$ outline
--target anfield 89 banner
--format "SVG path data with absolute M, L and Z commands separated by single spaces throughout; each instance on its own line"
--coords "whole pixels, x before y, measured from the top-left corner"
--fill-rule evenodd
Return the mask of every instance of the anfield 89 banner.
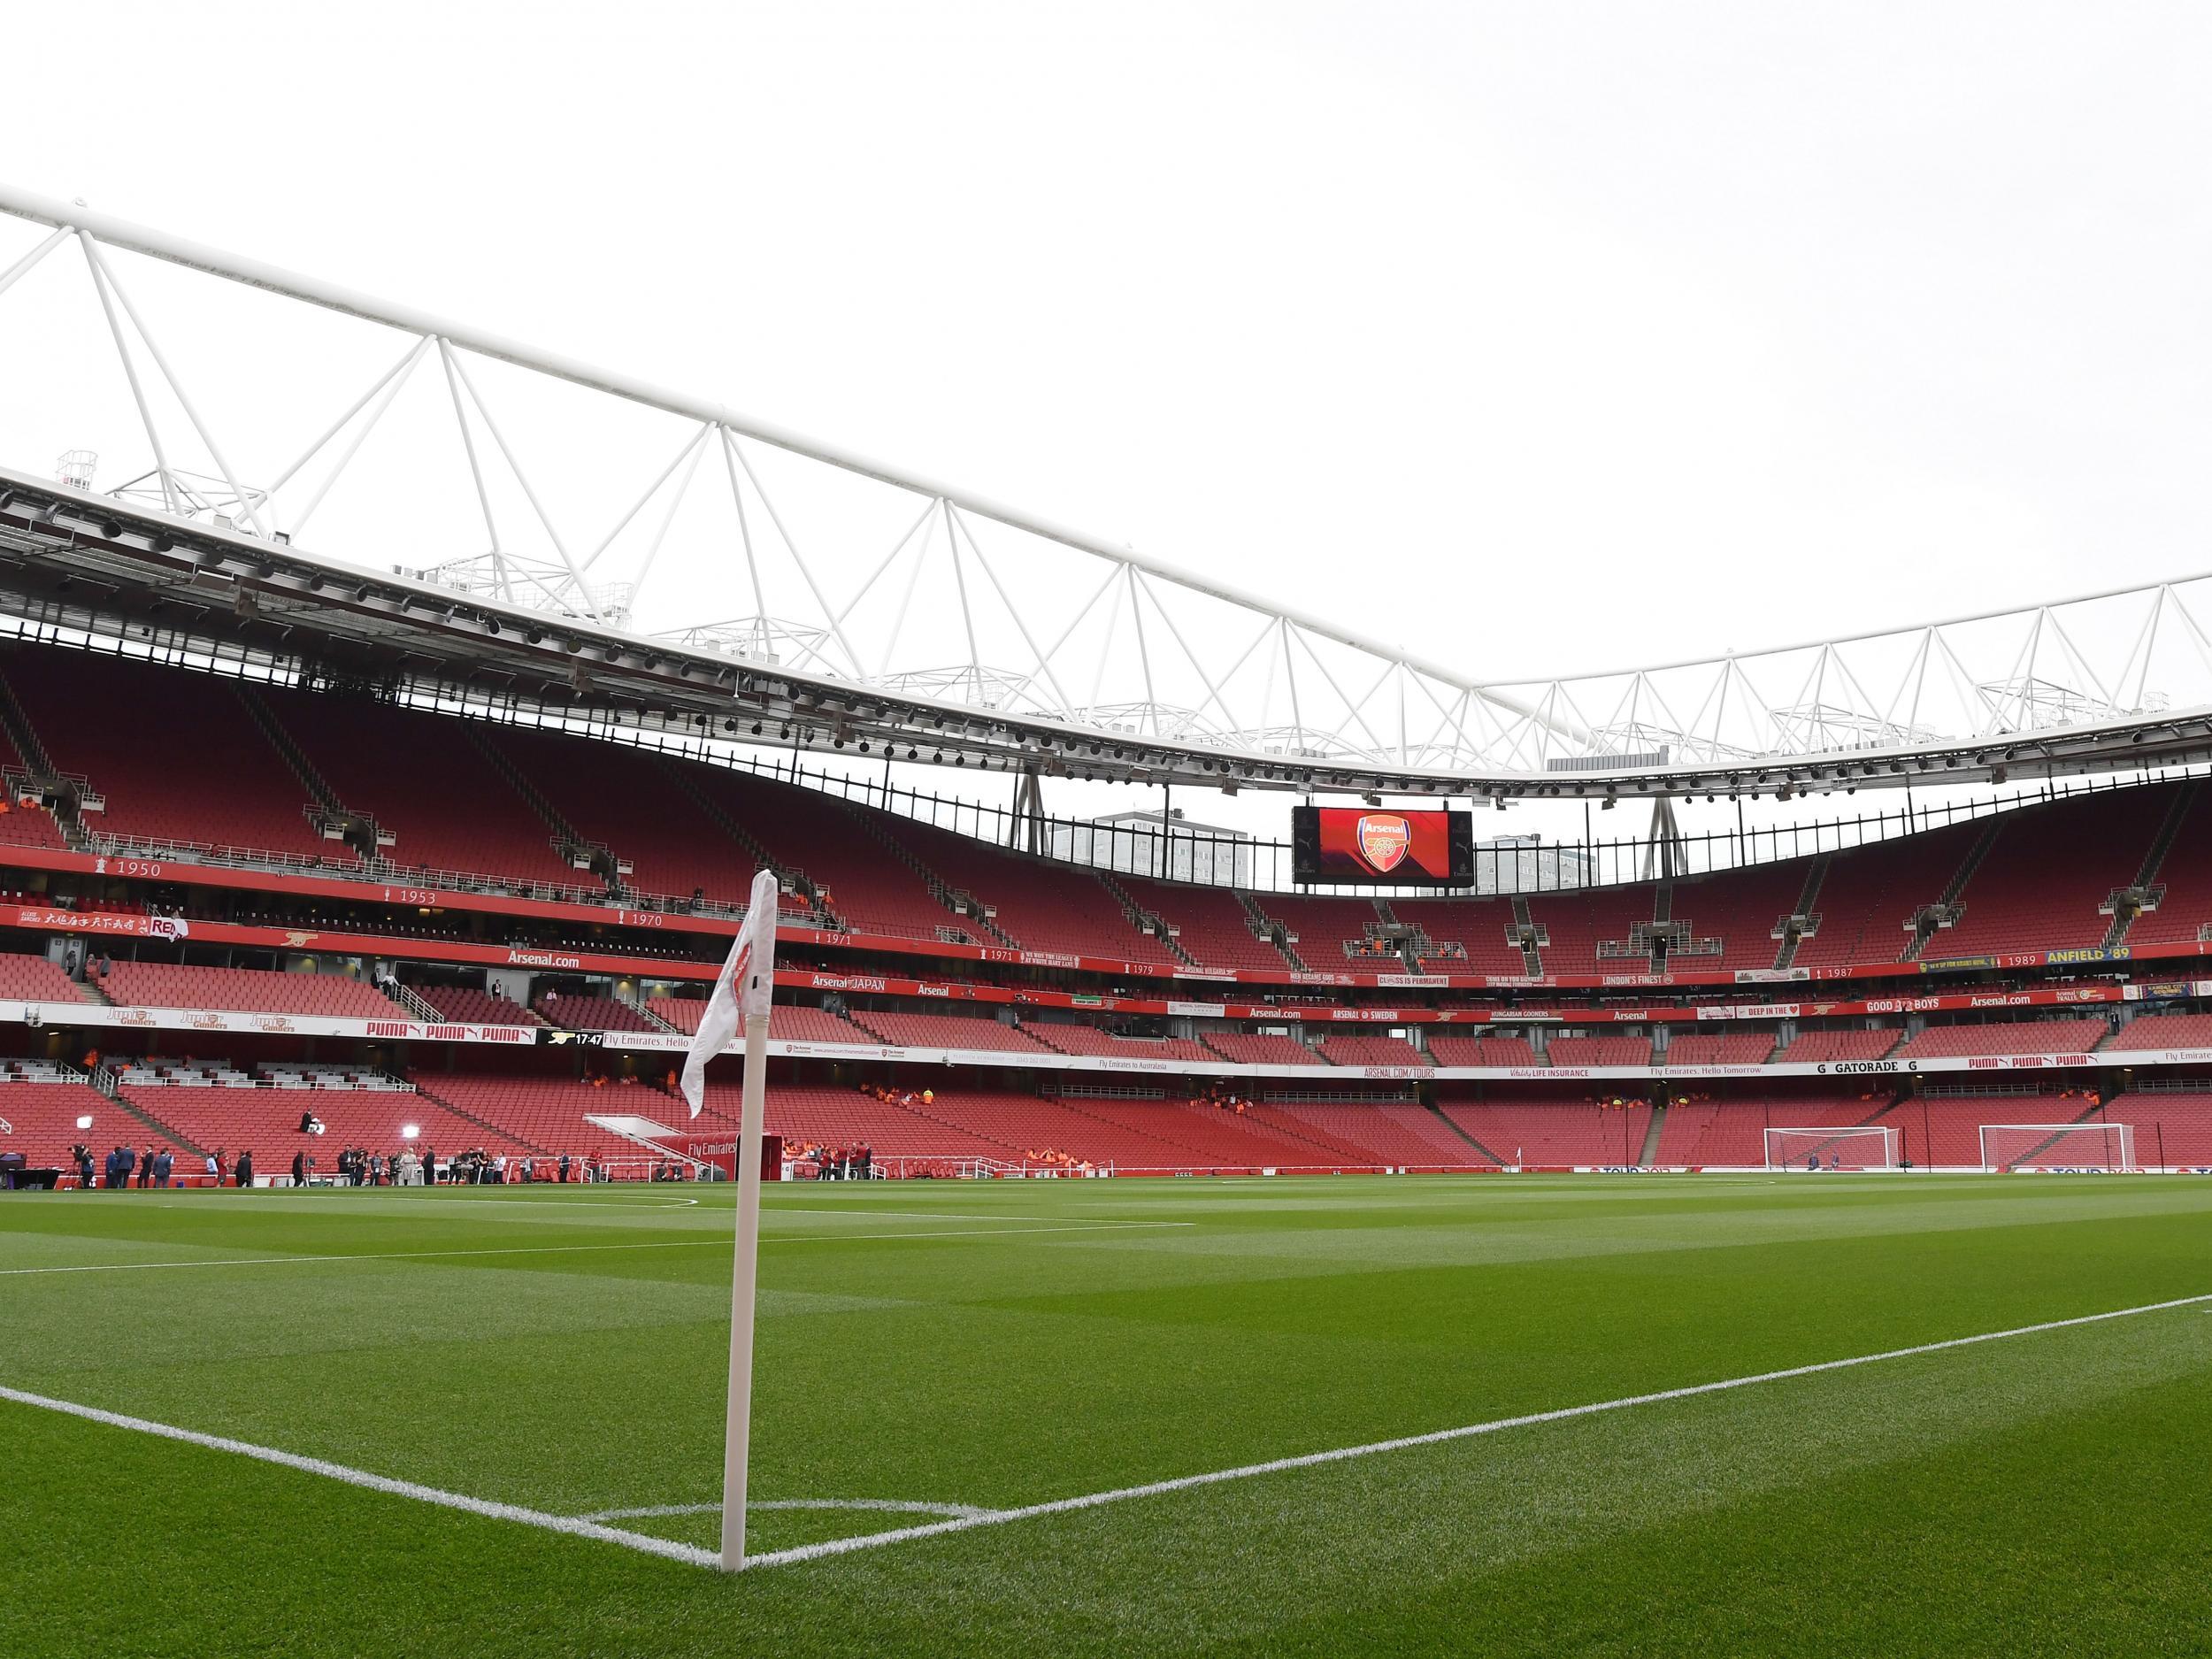
M 1302 806 L 1293 810 L 1294 879 L 1302 883 L 1375 883 L 1434 887 L 1473 885 L 1471 814 L 1440 810 L 1397 810 Z

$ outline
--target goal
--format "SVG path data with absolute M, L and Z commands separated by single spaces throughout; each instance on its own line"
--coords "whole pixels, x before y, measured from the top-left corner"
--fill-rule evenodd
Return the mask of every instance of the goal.
M 1991 1171 L 2078 1169 L 2136 1171 L 2133 1125 L 2116 1122 L 2092 1121 L 2054 1125 L 1985 1125 L 1979 1129 L 1983 1166 Z
M 1899 1165 L 1899 1133 L 1893 1128 L 1877 1125 L 1767 1127 L 1763 1134 L 1767 1169 L 1809 1171 L 1816 1159 L 1818 1168 L 1847 1170 L 1894 1169 Z

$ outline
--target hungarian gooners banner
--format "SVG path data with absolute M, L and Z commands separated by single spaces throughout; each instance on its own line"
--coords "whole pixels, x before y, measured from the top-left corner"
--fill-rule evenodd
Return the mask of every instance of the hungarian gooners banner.
M 746 919 L 718 977 L 686 1059 L 680 1083 L 692 1118 L 698 1117 L 703 1103 L 705 1071 L 709 1059 L 724 1052 L 739 1032 L 743 1020 L 757 1013 L 765 1018 L 770 1010 L 773 984 L 774 934 L 780 903 L 780 886 L 772 870 L 757 871 L 751 888 Z

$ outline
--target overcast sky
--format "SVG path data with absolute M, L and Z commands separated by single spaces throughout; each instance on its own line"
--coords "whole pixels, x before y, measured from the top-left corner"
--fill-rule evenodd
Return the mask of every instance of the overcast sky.
M 48 71 L 12 75 L 0 111 L 0 167 L 11 180 L 695 390 L 1305 605 L 1482 677 L 1515 678 L 1792 640 L 2206 569 L 2208 253 L 2212 253 L 2212 12 L 2190 6 L 1356 4 L 378 5 L 90 3 L 47 35 Z

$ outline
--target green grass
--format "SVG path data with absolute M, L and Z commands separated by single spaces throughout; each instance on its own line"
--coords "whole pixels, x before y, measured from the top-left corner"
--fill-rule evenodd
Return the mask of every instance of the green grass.
M 0 1654 L 2200 1654 L 2212 1649 L 2212 1302 L 726 1576 L 12 1403 L 0 1403 Z M 1342 1446 L 2212 1292 L 2212 1181 L 1909 1176 L 895 1184 L 772 1190 L 764 1227 L 753 1490 L 756 1499 L 881 1498 L 1008 1508 Z M 558 1514 L 711 1502 L 718 1494 L 732 1217 L 728 1190 L 635 1187 L 432 1194 L 67 1194 L 0 1200 L 0 1268 L 119 1268 L 0 1275 L 0 1384 Z M 755 1552 L 900 1525 L 877 1512 L 771 1509 L 750 1518 Z M 620 1524 L 711 1547 L 711 1514 Z

